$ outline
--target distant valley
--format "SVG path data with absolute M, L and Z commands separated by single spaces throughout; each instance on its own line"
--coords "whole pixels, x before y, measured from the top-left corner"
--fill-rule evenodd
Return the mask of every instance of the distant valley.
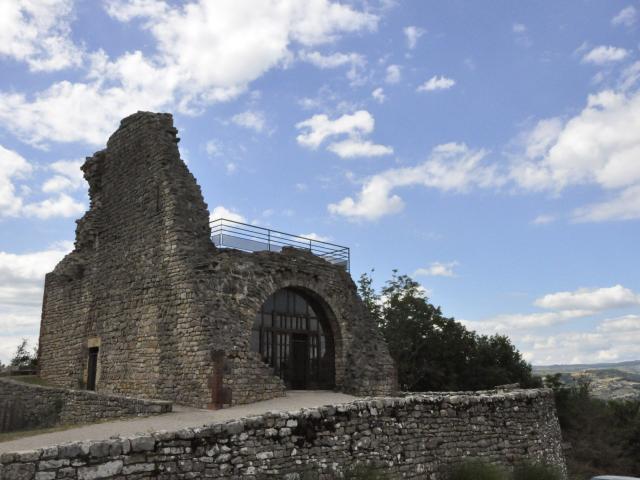
M 594 397 L 605 399 L 633 399 L 640 400 L 640 360 L 615 363 L 580 364 L 534 366 L 533 370 L 535 374 L 542 376 L 559 373 L 564 384 L 575 385 L 581 378 L 588 377 L 591 383 L 591 392 Z

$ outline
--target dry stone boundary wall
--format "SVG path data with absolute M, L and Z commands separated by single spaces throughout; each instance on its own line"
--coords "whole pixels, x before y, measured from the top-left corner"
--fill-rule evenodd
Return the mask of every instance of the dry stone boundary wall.
M 70 390 L 34 385 L 0 377 L 0 433 L 33 428 L 46 428 L 54 426 L 96 422 L 100 420 L 167 413 L 172 410 L 172 403 L 166 401 L 146 400 L 113 395 L 105 395 L 87 391 Z
M 162 432 L 126 439 L 120 438 L 97 442 L 68 444 L 34 451 L 0 454 L 0 480 L 107 479 L 189 479 L 198 478 L 289 479 L 314 478 L 303 475 L 310 470 L 319 473 L 319 478 L 333 478 L 332 474 L 358 462 L 372 463 L 382 467 L 394 478 L 444 480 L 449 467 L 467 457 L 478 457 L 508 466 L 527 461 L 543 461 L 556 465 L 565 471 L 560 434 L 552 393 L 548 390 L 521 390 L 509 392 L 481 392 L 457 394 L 424 394 L 392 398 L 373 398 L 351 403 L 287 413 L 271 413 L 229 422 L 173 432 Z

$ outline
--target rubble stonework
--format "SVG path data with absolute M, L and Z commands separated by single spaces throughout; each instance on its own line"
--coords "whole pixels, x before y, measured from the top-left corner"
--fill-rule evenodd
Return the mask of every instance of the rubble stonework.
M 173 432 L 162 432 L 140 437 L 63 445 L 33 451 L 0 454 L 0 479 L 92 479 L 99 478 L 140 479 L 240 478 L 244 479 L 283 478 L 291 479 L 312 478 L 307 472 L 321 473 L 320 478 L 336 478 L 330 473 L 342 471 L 358 462 L 370 463 L 383 468 L 393 478 L 445 480 L 448 469 L 465 458 L 478 458 L 508 466 L 541 461 L 556 466 L 566 474 L 553 396 L 551 390 L 528 390 L 503 393 L 491 392 L 452 394 L 413 395 L 405 398 L 378 398 L 288 413 L 272 413 L 229 422 Z
M 172 402 L 140 399 L 111 395 L 104 395 L 93 392 L 54 388 L 29 384 L 0 377 L 0 433 L 28 429 L 87 423 L 117 418 L 153 415 L 172 412 Z
M 90 208 L 77 225 L 75 247 L 46 277 L 40 337 L 39 365 L 41 378 L 53 385 L 66 388 L 87 388 L 89 348 L 99 349 L 95 389 L 99 392 L 163 399 L 200 407 L 215 403 L 216 388 L 226 404 L 237 404 L 275 397 L 284 394 L 285 385 L 249 346 L 251 329 L 256 313 L 268 297 L 280 288 L 293 288 L 314 299 L 330 323 L 335 345 L 335 388 L 360 395 L 385 395 L 394 392 L 397 376 L 386 345 L 368 315 L 346 270 L 299 249 L 252 253 L 217 249 L 211 241 L 208 210 L 196 181 L 178 154 L 176 131 L 170 114 L 139 112 L 123 120 L 118 130 L 109 138 L 106 149 L 89 156 L 82 168 L 89 184 Z M 214 387 L 217 375 L 221 375 L 222 389 Z

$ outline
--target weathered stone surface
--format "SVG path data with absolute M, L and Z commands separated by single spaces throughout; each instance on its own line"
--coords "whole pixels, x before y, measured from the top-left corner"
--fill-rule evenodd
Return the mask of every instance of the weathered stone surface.
M 58 478 L 82 479 L 115 478 L 122 480 L 149 478 L 169 479 L 230 478 L 238 479 L 253 475 L 260 479 L 300 478 L 301 473 L 309 470 L 327 474 L 334 470 L 339 472 L 357 462 L 373 463 L 385 469 L 392 478 L 407 478 L 445 480 L 448 468 L 463 458 L 476 457 L 509 466 L 524 462 L 544 461 L 564 469 L 560 434 L 552 392 L 548 390 L 514 390 L 509 392 L 447 393 L 412 394 L 403 398 L 379 398 L 285 414 L 271 413 L 243 420 L 246 429 L 240 433 L 226 427 L 231 424 L 216 424 L 202 428 L 191 439 L 182 439 L 184 431 L 170 432 L 112 442 L 130 443 L 133 449 L 128 453 L 117 452 L 105 457 L 90 457 L 93 445 L 77 444 L 77 449 L 60 446 L 58 464 L 41 459 L 38 465 L 56 473 Z M 0 470 L 6 478 L 23 480 L 35 478 L 36 469 L 27 456 L 9 454 L 1 457 Z
M 151 436 L 144 436 L 142 437 L 135 437 L 130 440 L 131 444 L 131 448 L 133 452 L 140 452 L 153 451 L 155 444 L 155 439 Z
M 0 432 L 6 432 L 32 428 L 44 428 L 62 424 L 90 423 L 98 420 L 165 413 L 172 411 L 172 402 L 140 399 L 114 395 L 106 395 L 93 392 L 72 390 L 35 385 L 0 377 Z
M 395 369 L 386 346 L 358 296 L 354 282 L 343 268 L 301 249 L 286 248 L 281 252 L 248 253 L 216 249 L 210 238 L 209 213 L 197 183 L 180 158 L 171 115 L 140 112 L 122 120 L 120 127 L 108 140 L 107 148 L 89 157 L 82 168 L 89 185 L 90 209 L 78 223 L 74 251 L 67 255 L 46 278 L 40 341 L 41 377 L 58 387 L 83 388 L 87 385 L 89 348 L 99 348 L 96 387 L 99 392 L 164 399 L 201 407 L 213 402 L 211 382 L 214 372 L 223 371 L 222 386 L 227 403 L 240 404 L 284 395 L 284 384 L 250 347 L 251 329 L 256 313 L 268 297 L 281 288 L 293 288 L 318 302 L 330 325 L 335 342 L 335 386 L 340 390 L 360 394 L 383 395 L 392 393 L 395 387 Z M 222 358 L 214 362 L 214 352 L 222 352 Z
M 123 466 L 122 460 L 117 460 L 113 461 L 110 461 L 94 466 L 78 468 L 77 476 L 78 480 L 95 480 L 107 478 L 117 475 L 122 472 Z

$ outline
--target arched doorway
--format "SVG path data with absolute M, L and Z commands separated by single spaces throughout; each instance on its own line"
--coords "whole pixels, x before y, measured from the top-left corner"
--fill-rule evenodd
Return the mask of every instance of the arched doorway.
M 274 370 L 275 374 L 282 378 L 288 389 L 329 389 L 335 386 L 335 347 L 330 325 L 321 307 L 302 291 L 290 288 L 286 288 L 277 291 L 267 299 L 257 314 L 253 325 L 251 339 L 251 348 L 260 354 L 264 362 L 269 364 Z

